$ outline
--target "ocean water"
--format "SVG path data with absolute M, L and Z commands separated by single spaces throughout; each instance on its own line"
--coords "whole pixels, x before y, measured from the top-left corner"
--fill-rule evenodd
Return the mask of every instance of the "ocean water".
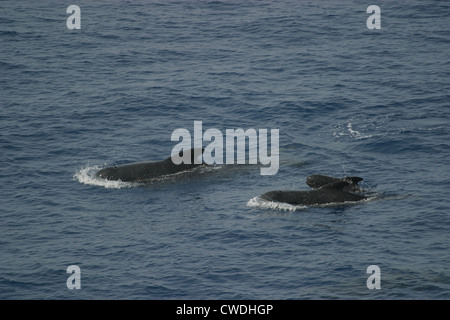
M 450 19 L 450 3 L 443 1 L 299 1 L 79 1 L 41 1 L 1 1 L 0 11 L 0 299 L 450 299 L 450 165 Z M 96 170 L 114 164 L 167 159 L 177 142 L 170 139 L 174 130 L 182 127 L 193 133 L 195 121 L 202 121 L 203 129 L 279 129 L 279 171 L 274 175 L 260 175 L 260 165 L 225 165 L 193 171 L 143 184 L 101 181 L 95 177 Z M 308 190 L 304 180 L 311 174 L 363 176 L 362 186 L 376 197 L 363 203 L 315 207 L 298 207 L 262 204 L 256 196 L 268 191 L 280 189 Z M 381 8 L 381 29 L 367 29 L 367 7 L 373 3 Z M 81 8 L 81 29 L 69 30 L 66 25 L 70 3 Z M 368 266 L 379 266 L 381 289 L 367 289 Z M 81 289 L 67 289 L 69 265 L 79 266 Z

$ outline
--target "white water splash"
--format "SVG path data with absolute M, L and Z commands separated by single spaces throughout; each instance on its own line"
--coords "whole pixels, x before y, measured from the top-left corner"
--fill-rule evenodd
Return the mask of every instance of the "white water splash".
M 362 133 L 358 131 L 353 129 L 353 125 L 350 121 L 347 125 L 347 128 L 350 135 L 351 136 L 354 138 L 359 140 L 360 139 L 370 138 L 374 136 L 370 134 L 362 134 Z
M 352 118 L 342 123 L 341 123 L 334 127 L 333 136 L 337 137 L 348 136 L 355 140 L 366 139 L 378 136 L 383 136 L 388 134 L 387 129 L 382 125 L 378 124 L 374 120 L 366 118 Z
M 264 209 L 282 210 L 285 211 L 294 211 L 307 208 L 307 206 L 299 205 L 293 205 L 285 203 L 276 202 L 263 199 L 259 196 L 257 196 L 247 201 L 247 206 L 252 207 L 256 207 Z
M 366 199 L 358 201 L 351 201 L 331 203 L 312 205 L 308 206 L 304 205 L 294 205 L 286 203 L 276 202 L 264 199 L 258 196 L 251 199 L 247 202 L 247 206 L 251 207 L 255 207 L 264 209 L 268 209 L 288 211 L 293 211 L 305 209 L 309 207 L 332 207 L 346 205 L 354 205 L 358 204 L 372 201 L 378 198 L 378 196 L 370 196 Z
M 83 167 L 76 172 L 73 176 L 74 179 L 78 180 L 79 183 L 90 185 L 101 186 L 105 188 L 113 188 L 117 189 L 126 188 L 132 188 L 140 184 L 135 183 L 119 181 L 115 181 L 103 179 L 96 176 L 96 172 L 103 168 L 99 166 L 92 166 L 86 165 L 88 166 Z

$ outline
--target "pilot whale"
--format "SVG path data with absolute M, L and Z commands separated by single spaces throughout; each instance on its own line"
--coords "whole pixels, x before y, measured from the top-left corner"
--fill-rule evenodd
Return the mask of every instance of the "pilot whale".
M 336 178 L 319 175 L 315 175 L 308 177 L 307 184 L 316 189 L 307 191 L 284 191 L 280 190 L 276 191 L 270 191 L 261 195 L 261 198 L 270 201 L 286 203 L 293 205 L 321 205 L 333 203 L 355 202 L 367 199 L 365 195 L 352 192 L 354 190 L 358 190 L 357 183 L 364 179 L 357 177 Z
M 316 174 L 307 177 L 306 184 L 314 189 L 318 189 L 326 185 L 334 182 L 343 181 L 347 181 L 350 183 L 342 189 L 345 191 L 356 192 L 364 191 L 358 185 L 359 182 L 363 180 L 363 178 L 354 176 L 349 176 L 342 178 L 337 178 L 323 175 Z
M 96 174 L 97 177 L 109 180 L 120 180 L 126 182 L 145 182 L 155 178 L 192 169 L 202 165 L 203 163 L 197 164 L 194 158 L 196 154 L 195 149 L 185 151 L 191 153 L 191 164 L 182 163 L 178 164 L 174 164 L 171 157 L 161 161 L 151 162 L 138 162 L 117 166 L 109 167 L 99 170 Z M 183 151 L 181 151 L 178 156 L 183 159 Z

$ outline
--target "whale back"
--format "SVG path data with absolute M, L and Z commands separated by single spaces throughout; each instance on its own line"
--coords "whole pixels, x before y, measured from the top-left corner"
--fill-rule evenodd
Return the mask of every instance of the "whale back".
M 165 160 L 152 162 L 138 162 L 117 166 L 104 168 L 97 172 L 97 176 L 109 180 L 120 180 L 126 182 L 144 182 L 165 175 L 172 174 L 192 169 L 200 165 L 195 163 L 194 160 L 196 153 L 191 150 L 191 163 L 187 164 L 183 163 L 179 164 L 174 164 L 171 157 L 166 158 Z M 178 154 L 181 158 L 183 155 L 183 150 Z
M 358 186 L 359 182 L 363 180 L 363 178 L 355 176 L 349 176 L 342 178 L 337 178 L 321 175 L 315 174 L 317 175 L 312 175 L 307 178 L 306 183 L 309 186 L 314 189 L 318 189 L 323 187 L 328 184 L 341 181 L 345 181 L 350 182 L 346 186 L 344 190 L 351 192 L 359 192 L 363 190 Z
M 351 184 L 349 181 L 345 180 L 338 180 L 322 186 L 322 187 L 318 188 L 321 190 L 327 189 L 332 190 L 342 190 Z
M 317 190 L 305 191 L 271 191 L 261 195 L 261 198 L 270 201 L 286 203 L 294 205 L 314 205 L 335 204 L 347 202 L 353 202 L 362 200 L 367 198 L 365 196 L 343 191 L 345 185 L 338 181 L 337 184 L 332 186 L 332 185 Z
M 361 178 L 355 177 L 355 179 L 341 179 L 324 176 L 319 177 L 320 183 L 329 182 L 329 183 L 322 185 L 317 189 L 306 191 L 269 191 L 261 196 L 264 200 L 287 203 L 294 205 L 318 205 L 339 203 L 360 201 L 367 198 L 364 195 L 353 193 L 347 190 L 355 186 L 353 181 L 360 181 Z

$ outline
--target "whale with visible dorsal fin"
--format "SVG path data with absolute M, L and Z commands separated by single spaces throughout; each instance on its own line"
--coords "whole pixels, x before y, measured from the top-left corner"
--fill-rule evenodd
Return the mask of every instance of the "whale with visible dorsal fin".
M 191 158 L 190 164 L 182 163 L 178 164 L 174 164 L 171 157 L 161 161 L 151 162 L 139 162 L 127 164 L 119 166 L 108 167 L 100 170 L 96 173 L 97 177 L 109 180 L 128 182 L 145 182 L 165 175 L 172 174 L 192 169 L 204 164 L 195 162 L 195 157 L 199 154 L 195 151 L 200 149 L 190 149 L 185 152 L 190 152 Z M 177 155 L 181 158 L 183 158 L 183 150 Z M 201 152 L 204 152 L 203 148 Z
M 355 202 L 367 199 L 365 195 L 352 192 L 354 190 L 359 190 L 357 183 L 363 178 L 355 177 L 336 178 L 320 175 L 314 175 L 307 178 L 307 185 L 317 189 L 306 191 L 284 191 L 280 190 L 276 191 L 270 191 L 261 195 L 261 198 L 270 201 L 286 203 L 293 205 L 304 205 L 308 206 L 315 205 L 319 205 L 349 202 Z

